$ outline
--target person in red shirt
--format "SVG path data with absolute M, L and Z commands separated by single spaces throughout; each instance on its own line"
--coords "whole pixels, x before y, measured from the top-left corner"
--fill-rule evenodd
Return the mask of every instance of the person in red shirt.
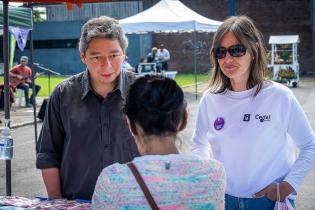
M 19 89 L 23 89 L 24 91 L 26 107 L 31 107 L 31 104 L 33 104 L 33 94 L 29 99 L 29 88 L 33 88 L 31 78 L 32 72 L 31 68 L 27 66 L 28 62 L 28 57 L 23 55 L 20 59 L 20 64 L 15 66 L 11 69 L 9 74 L 10 78 L 10 82 Z M 39 85 L 35 84 L 35 97 L 39 91 L 41 87 Z

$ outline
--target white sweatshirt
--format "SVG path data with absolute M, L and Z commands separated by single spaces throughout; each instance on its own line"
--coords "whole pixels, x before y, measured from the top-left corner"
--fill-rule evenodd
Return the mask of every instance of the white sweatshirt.
M 280 84 L 273 82 L 266 82 L 258 95 L 254 97 L 255 88 L 240 92 L 227 91 L 223 94 L 206 94 L 201 99 L 197 118 L 195 131 L 193 137 L 192 152 L 202 158 L 210 159 L 210 144 L 214 158 L 222 162 L 226 170 L 227 178 L 227 186 L 226 193 L 233 196 L 245 198 L 252 198 L 252 195 L 258 192 L 270 184 L 275 182 L 286 181 L 298 192 L 304 178 L 315 160 L 315 136 L 303 110 L 292 92 L 286 87 Z M 297 158 L 296 148 L 300 150 Z

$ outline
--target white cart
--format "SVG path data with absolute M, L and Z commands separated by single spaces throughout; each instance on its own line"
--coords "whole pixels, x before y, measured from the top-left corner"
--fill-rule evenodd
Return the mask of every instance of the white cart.
M 300 40 L 298 35 L 289 35 L 285 36 L 270 36 L 269 43 L 272 47 L 271 58 L 271 63 L 268 68 L 272 70 L 272 79 L 281 82 L 286 82 L 288 86 L 293 87 L 297 87 L 299 84 L 299 66 L 298 61 L 297 46 Z

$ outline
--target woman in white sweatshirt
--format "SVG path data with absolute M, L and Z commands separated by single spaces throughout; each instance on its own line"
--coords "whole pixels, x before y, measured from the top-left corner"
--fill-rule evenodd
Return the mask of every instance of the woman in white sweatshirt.
M 198 113 L 196 126 L 193 138 L 192 153 L 208 159 L 210 155 L 210 144 L 214 158 L 222 162 L 226 170 L 227 178 L 227 185 L 225 199 L 226 203 L 225 210 L 244 209 L 266 210 L 274 208 L 277 197 L 277 188 L 278 186 L 281 201 L 288 199 L 294 207 L 294 199 L 307 173 L 310 169 L 315 159 L 315 136 L 301 107 L 294 95 L 287 87 L 265 79 L 267 64 L 261 35 L 250 18 L 243 16 L 236 16 L 226 19 L 215 34 L 211 51 L 211 56 L 213 67 L 212 76 L 208 90 L 201 100 Z M 299 150 L 299 155 L 296 154 L 296 146 Z

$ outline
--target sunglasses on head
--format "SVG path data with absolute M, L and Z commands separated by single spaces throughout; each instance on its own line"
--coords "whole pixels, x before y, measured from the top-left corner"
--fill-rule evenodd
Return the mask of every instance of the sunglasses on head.
M 233 45 L 228 48 L 222 47 L 218 47 L 213 49 L 213 52 L 216 59 L 222 59 L 226 57 L 226 53 L 229 52 L 229 54 L 233 57 L 240 57 L 245 55 L 246 53 L 246 47 L 244 45 L 240 44 L 235 44 L 237 45 Z

